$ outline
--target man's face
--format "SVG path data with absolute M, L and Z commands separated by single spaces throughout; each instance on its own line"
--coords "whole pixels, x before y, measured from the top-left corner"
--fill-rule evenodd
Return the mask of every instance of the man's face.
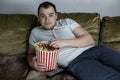
M 39 9 L 38 20 L 45 29 L 53 29 L 56 23 L 57 15 L 57 14 L 52 6 L 51 6 L 47 8 L 40 7 L 42 8 Z

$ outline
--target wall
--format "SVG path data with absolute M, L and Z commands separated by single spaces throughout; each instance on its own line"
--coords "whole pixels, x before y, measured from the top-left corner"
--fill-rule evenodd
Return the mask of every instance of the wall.
M 88 12 L 92 13 L 96 12 L 100 13 L 101 16 L 120 16 L 120 0 L 47 0 L 53 2 L 56 6 L 59 12 L 68 12 L 66 13 L 73 12 Z M 0 14 L 35 14 L 36 16 L 37 12 L 37 8 L 40 3 L 46 0 L 0 0 Z

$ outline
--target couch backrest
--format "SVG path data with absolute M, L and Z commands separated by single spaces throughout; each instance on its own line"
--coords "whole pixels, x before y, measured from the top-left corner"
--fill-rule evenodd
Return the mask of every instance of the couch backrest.
M 22 14 L 0 14 L 0 55 L 8 55 L 21 54 L 26 53 L 26 51 L 27 45 L 26 45 L 28 41 L 26 40 L 28 40 L 28 36 L 31 28 L 34 27 L 37 21 L 35 20 L 37 20 L 36 16 L 32 15 Z
M 100 40 L 100 44 L 103 44 L 115 49 L 116 50 L 120 51 L 120 16 L 112 17 L 108 16 L 110 17 L 106 16 L 104 18 L 103 16 L 101 28 Z
M 34 26 L 38 25 L 37 21 L 37 17 L 35 15 L 23 14 L 0 14 L 0 54 L 5 55 L 7 55 L 22 54 L 26 53 L 27 49 L 28 38 L 30 31 Z M 91 33 L 96 43 L 97 44 L 98 44 L 99 38 L 100 22 L 100 15 L 97 13 L 58 13 L 58 19 L 61 18 L 69 18 L 73 19 L 79 23 L 81 25 L 89 32 L 90 32 L 90 35 Z
M 70 18 L 76 21 L 90 33 L 93 37 L 96 43 L 97 44 L 98 44 L 99 38 L 100 24 L 100 15 L 97 13 L 58 13 L 58 19 L 62 18 L 60 19 L 65 18 Z

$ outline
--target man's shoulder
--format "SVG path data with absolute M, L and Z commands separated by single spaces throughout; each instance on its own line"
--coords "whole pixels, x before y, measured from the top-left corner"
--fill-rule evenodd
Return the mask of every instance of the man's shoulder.
M 39 26 L 37 26 L 33 28 L 32 31 L 32 32 L 36 32 L 42 28 Z
M 37 26 L 32 29 L 33 30 L 39 30 L 43 28 L 41 26 Z
M 69 18 L 63 18 L 65 19 L 60 19 L 57 21 L 58 25 L 67 25 L 72 24 L 70 23 L 74 20 Z
M 74 19 L 69 18 L 65 18 L 63 19 L 59 19 L 58 22 L 65 22 L 73 20 Z

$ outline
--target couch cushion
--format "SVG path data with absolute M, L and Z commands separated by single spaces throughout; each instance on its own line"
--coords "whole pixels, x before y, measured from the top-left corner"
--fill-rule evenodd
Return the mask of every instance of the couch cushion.
M 0 80 L 25 80 L 26 77 L 28 72 L 29 68 L 26 61 L 26 57 L 22 55 L 23 56 L 17 55 L 19 56 L 0 56 Z
M 58 74 L 53 77 L 49 78 L 46 76 L 46 73 L 42 73 L 35 70 L 31 69 L 28 75 L 27 76 L 26 80 L 78 80 L 76 79 L 72 76 L 68 74 L 65 73 L 65 72 Z
M 58 13 L 58 19 L 63 18 L 70 18 L 76 21 L 90 33 L 91 33 L 97 45 L 98 43 L 99 35 L 100 21 L 100 15 L 97 13 Z
M 117 50 L 120 51 L 120 16 L 112 17 L 111 17 L 105 16 L 107 17 L 103 17 L 102 23 L 101 34 L 100 33 L 101 44 L 104 44 Z
M 22 54 L 26 52 L 26 46 L 28 38 L 28 35 L 30 30 L 34 25 L 35 27 L 35 25 L 37 21 L 35 20 L 37 20 L 36 16 L 32 15 L 22 14 L 0 14 L 0 54 L 7 55 Z

